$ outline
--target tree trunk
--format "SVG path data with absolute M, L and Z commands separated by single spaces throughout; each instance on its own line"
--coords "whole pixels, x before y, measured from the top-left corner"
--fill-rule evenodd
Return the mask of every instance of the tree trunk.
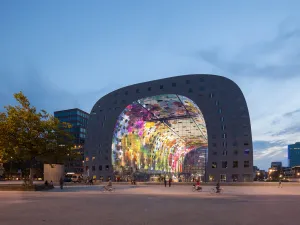
M 34 169 L 30 167 L 29 180 L 29 185 L 32 186 L 33 184 L 33 175 Z

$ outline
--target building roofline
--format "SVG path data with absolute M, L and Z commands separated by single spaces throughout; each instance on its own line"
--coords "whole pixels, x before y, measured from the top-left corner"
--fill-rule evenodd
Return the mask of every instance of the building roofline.
M 90 114 L 78 108 L 73 108 L 71 109 L 62 110 L 54 111 L 54 113 L 65 112 L 77 110 L 89 115 Z

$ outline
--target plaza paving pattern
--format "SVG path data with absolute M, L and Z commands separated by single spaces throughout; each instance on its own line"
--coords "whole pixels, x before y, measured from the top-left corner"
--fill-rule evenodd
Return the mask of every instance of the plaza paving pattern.
M 224 194 L 209 194 L 210 187 L 204 187 L 204 193 L 192 192 L 190 186 L 174 186 L 166 188 L 162 186 L 140 186 L 134 187 L 121 185 L 116 187 L 116 191 L 112 193 L 100 191 L 101 186 L 78 186 L 66 187 L 63 191 L 57 188 L 48 192 L 0 192 L 0 225 L 37 225 L 41 224 L 72 225 L 82 224 L 91 225 L 153 225 L 159 224 L 166 225 L 194 225 L 206 224 L 211 225 L 248 225 L 252 224 L 275 225 L 299 225 L 300 199 L 300 186 L 287 186 L 282 188 L 272 187 L 224 187 Z

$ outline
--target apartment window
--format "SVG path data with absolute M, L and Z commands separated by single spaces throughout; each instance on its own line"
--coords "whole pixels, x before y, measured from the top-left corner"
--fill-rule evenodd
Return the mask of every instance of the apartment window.
M 249 174 L 243 174 L 243 178 L 244 182 L 254 181 L 252 180 L 251 179 L 251 175 Z
M 94 155 L 92 158 L 92 161 L 96 160 L 95 159 Z
M 204 91 L 206 89 L 202 86 L 200 86 L 199 89 L 199 91 Z
M 151 91 L 152 88 L 150 87 L 148 87 L 148 91 Z
M 212 168 L 217 168 L 217 162 L 212 162 Z
M 210 93 L 209 96 L 211 98 L 213 98 L 214 97 L 214 93 Z
M 222 109 L 220 107 L 218 110 L 219 115 L 220 114 L 222 113 Z
M 217 153 L 216 150 L 215 152 L 214 150 L 213 155 L 215 155 L 216 157 Z
M 190 80 L 186 80 L 186 84 L 190 84 Z
M 204 80 L 205 79 L 201 78 L 200 77 L 199 82 L 204 82 Z
M 176 83 L 172 83 L 172 87 L 176 87 Z
M 249 168 L 250 166 L 250 162 L 248 161 L 244 161 L 244 168 Z
M 227 147 L 227 142 L 223 142 L 223 147 Z
M 160 89 L 163 89 L 165 87 L 162 85 L 160 85 Z
M 225 149 L 223 152 L 223 156 L 227 156 L 227 152 L 228 153 Z
M 213 134 L 212 137 L 214 139 L 216 139 L 217 135 Z
M 124 104 L 126 104 L 126 100 L 124 100 L 120 101 Z
M 227 161 L 222 161 L 222 168 L 227 168 Z
M 92 166 L 92 171 L 95 171 L 95 166 Z
M 249 149 L 245 149 L 244 151 L 244 155 L 249 155 L 250 154 L 250 150 Z
M 140 90 L 138 89 L 136 89 L 136 93 L 140 93 Z
M 118 92 L 117 92 L 113 94 L 115 95 L 113 96 L 118 96 Z
M 105 156 L 105 160 L 108 160 L 108 156 Z
M 237 146 L 237 142 L 235 140 L 233 143 L 234 148 L 235 147 Z
M 219 101 L 217 99 L 215 102 L 216 107 L 217 106 L 219 105 Z
M 244 133 L 244 136 L 247 137 L 249 136 L 248 133 Z
M 224 117 L 222 117 L 220 118 L 221 122 L 224 122 Z
M 238 155 L 238 150 L 234 150 L 234 155 Z
M 222 125 L 221 128 L 221 130 L 224 130 L 222 131 L 226 130 L 226 125 Z
M 102 171 L 102 165 L 99 165 L 99 171 Z
M 238 161 L 233 161 L 233 168 L 238 168 Z
M 86 157 L 85 161 L 88 162 L 89 161 L 89 157 Z
M 225 133 L 223 133 L 222 136 L 223 139 L 226 139 L 227 138 L 227 134 Z
M 109 164 L 108 166 L 107 164 L 105 169 L 108 170 L 109 170 Z
M 193 93 L 192 87 L 191 89 L 190 87 L 188 92 L 190 93 Z
M 246 142 L 245 141 L 244 146 L 248 146 L 250 144 Z
M 220 174 L 220 181 L 222 182 L 226 182 L 226 174 Z
M 243 128 L 247 128 L 248 127 L 247 124 L 243 124 Z
M 212 147 L 217 147 L 217 144 L 215 143 L 211 144 L 214 146 Z
M 128 95 L 128 91 L 125 91 L 125 95 Z

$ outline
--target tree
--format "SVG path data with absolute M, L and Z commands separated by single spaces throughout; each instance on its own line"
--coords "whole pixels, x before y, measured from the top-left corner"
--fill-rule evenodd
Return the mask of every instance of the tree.
M 19 104 L 16 106 L 5 106 L 6 111 L 4 113 L 0 113 L 0 162 L 6 162 L 12 159 L 15 161 L 24 162 L 29 162 L 30 174 L 29 178 L 32 182 L 32 163 L 37 160 L 49 163 L 62 163 L 66 158 L 74 155 L 72 150 L 73 148 L 73 138 L 68 131 L 71 127 L 71 125 L 66 123 L 62 123 L 44 110 L 38 112 L 35 107 L 32 106 L 26 96 L 21 92 L 14 94 L 14 97 Z

